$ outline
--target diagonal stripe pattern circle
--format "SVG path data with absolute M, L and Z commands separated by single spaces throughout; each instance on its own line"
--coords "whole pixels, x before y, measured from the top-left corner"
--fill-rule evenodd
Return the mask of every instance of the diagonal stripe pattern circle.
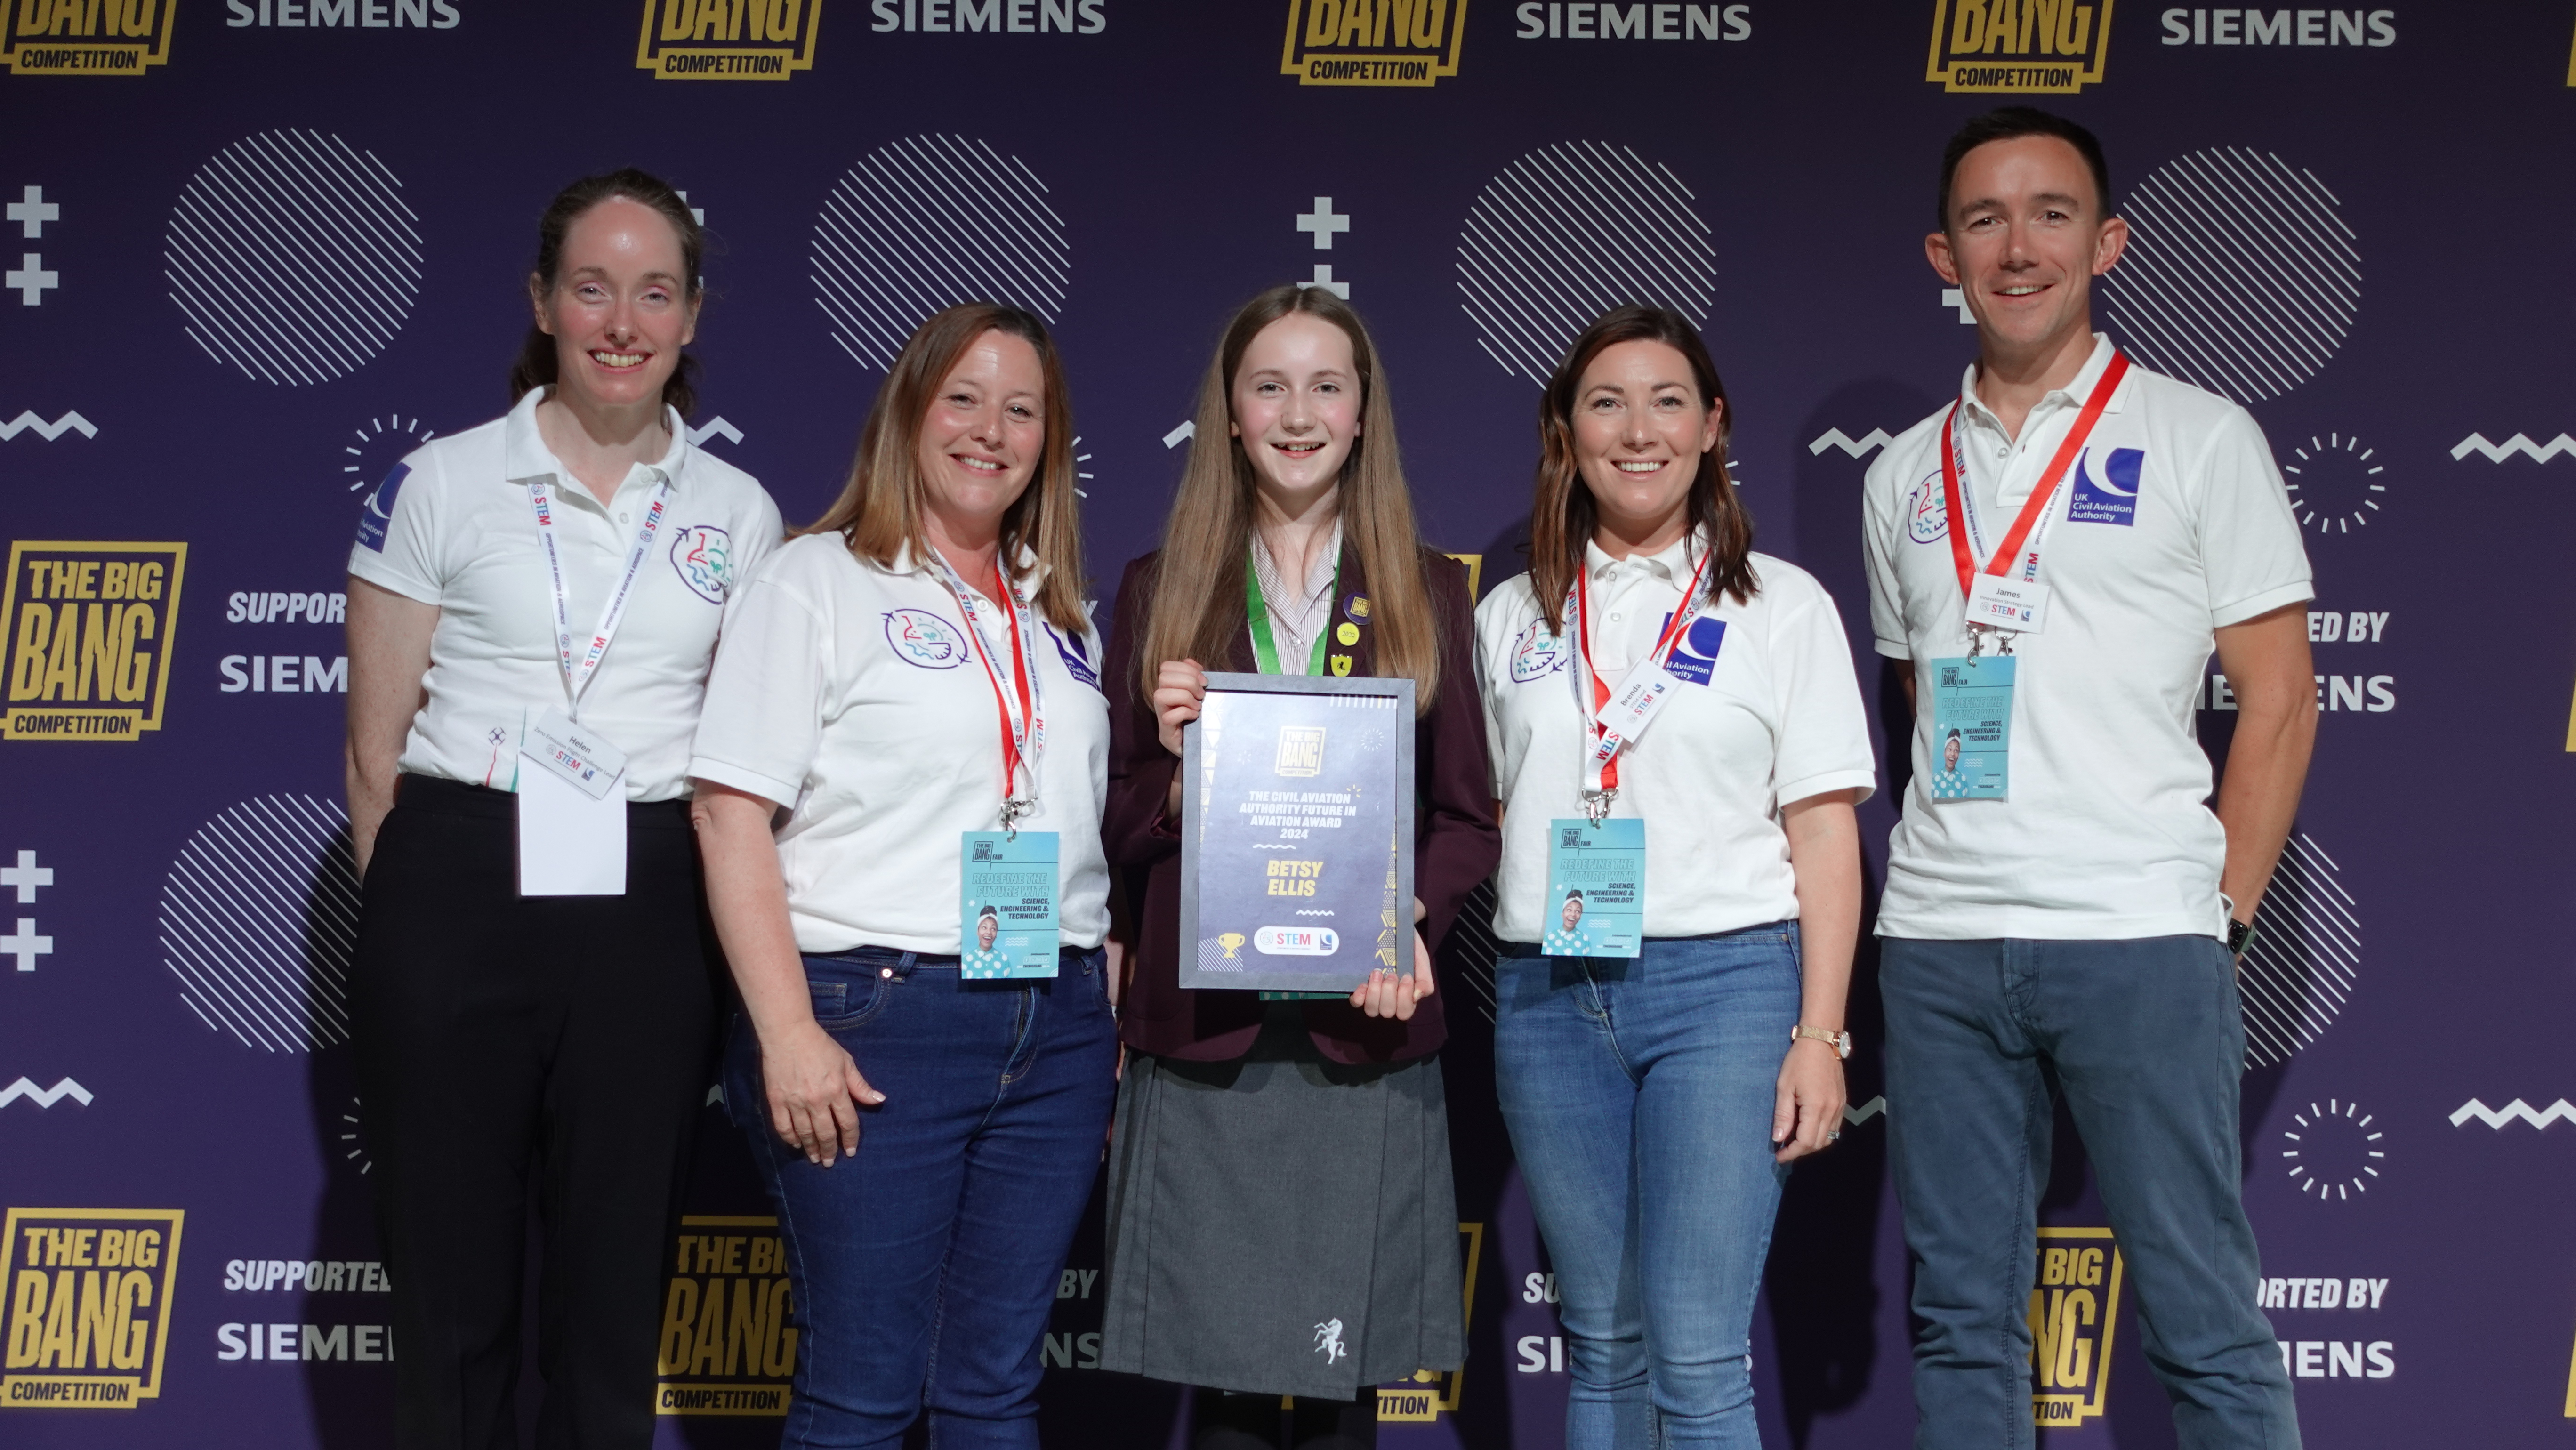
M 1638 302 L 1668 306 L 1698 325 L 1706 322 L 1715 298 L 1716 256 L 1710 228 L 1692 193 L 1666 165 L 1645 159 L 1624 145 L 1570 140 L 1542 147 L 1505 166 L 1478 194 L 1461 228 L 1457 265 L 1461 305 L 1482 347 L 1504 370 L 1542 385 L 1575 337 L 1600 314 L 1616 306 Z
M 227 1032 L 243 1045 L 278 1052 L 312 1051 L 350 1039 L 349 972 L 357 934 L 359 893 L 346 816 L 336 801 L 281 793 L 244 802 L 220 813 L 195 833 L 170 868 L 160 901 L 158 929 L 164 965 L 181 983 L 181 1002 L 211 1027 Z
M 2362 276 L 2358 237 L 2337 199 L 2312 172 L 2250 147 L 2221 147 L 2184 155 L 2156 169 L 2130 192 L 2120 211 L 2133 233 L 2124 256 L 2101 282 L 2109 326 L 2122 345 L 2147 366 L 2244 404 L 2280 397 L 2310 380 L 2339 353 L 2352 332 L 2360 308 Z
M 212 358 L 262 382 L 284 386 L 316 385 L 353 372 L 385 350 L 420 300 L 425 255 L 418 216 L 402 198 L 402 183 L 377 158 L 334 135 L 288 128 L 255 134 L 220 150 L 190 177 L 173 208 L 164 240 L 164 276 L 190 337 Z
M 2363 937 L 2355 901 L 2340 881 L 2340 868 L 2312 838 L 2301 832 L 2290 839 L 2255 916 L 2257 935 L 2244 955 L 2238 976 L 2248 1069 L 2277 1065 L 2318 1039 L 2332 1024 L 2357 989 Z
M 1050 203 L 1048 188 L 1023 162 L 978 139 L 929 134 L 895 141 L 867 155 L 838 180 L 817 215 L 809 258 L 814 295 L 834 342 L 863 366 L 888 370 L 918 323 L 946 307 L 979 300 L 1018 306 L 1053 324 L 1060 321 L 1072 278 L 1067 222 Z

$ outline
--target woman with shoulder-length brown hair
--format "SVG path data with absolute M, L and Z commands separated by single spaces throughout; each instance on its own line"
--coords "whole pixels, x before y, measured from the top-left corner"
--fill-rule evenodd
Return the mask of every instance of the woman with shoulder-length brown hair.
M 1104 1366 L 1198 1387 L 1194 1445 L 1216 1450 L 1276 1444 L 1279 1395 L 1297 1397 L 1298 1445 L 1374 1444 L 1375 1384 L 1461 1363 L 1463 1330 L 1443 1087 L 1436 1052 L 1445 1037 L 1429 956 L 1497 855 L 1482 723 L 1475 696 L 1465 570 L 1419 543 L 1380 357 L 1355 311 L 1325 289 L 1282 286 L 1252 299 L 1230 323 L 1200 387 L 1194 441 L 1159 551 L 1130 565 L 1119 593 L 1108 679 L 1118 693 L 1104 834 L 1112 861 L 1143 881 L 1122 1039 L 1132 1051 L 1113 1146 Z M 1255 992 L 1179 988 L 1180 728 L 1198 715 L 1209 668 L 1413 678 L 1417 685 L 1417 886 L 1409 970 L 1381 970 L 1345 1000 L 1266 1001 Z
M 690 764 L 712 913 L 743 1001 L 727 1049 L 726 1098 L 778 1205 L 800 1338 L 784 1443 L 894 1447 L 926 1410 L 933 1442 L 1034 1448 L 1041 1338 L 1060 1272 L 1093 1183 L 1114 1094 L 1115 1021 L 1104 956 L 1109 879 L 1098 827 L 1110 730 L 1082 595 L 1069 404 L 1055 347 L 1039 319 L 1017 308 L 975 302 L 939 313 L 917 329 L 878 391 L 842 498 L 762 569 L 729 614 Z

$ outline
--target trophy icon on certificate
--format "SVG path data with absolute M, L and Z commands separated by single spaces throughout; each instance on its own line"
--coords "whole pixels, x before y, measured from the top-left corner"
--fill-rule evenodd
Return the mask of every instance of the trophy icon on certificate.
M 1247 939 L 1241 932 L 1227 932 L 1219 935 L 1217 939 L 1224 950 L 1225 957 L 1230 960 L 1236 959 L 1238 951 Z

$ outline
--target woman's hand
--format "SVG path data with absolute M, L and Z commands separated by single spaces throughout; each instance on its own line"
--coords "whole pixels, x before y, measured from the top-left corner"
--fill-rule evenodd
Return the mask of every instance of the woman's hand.
M 867 1082 L 847 1050 L 811 1020 L 783 1030 L 778 1041 L 761 1041 L 762 1076 L 774 1129 L 789 1146 L 803 1151 L 811 1163 L 828 1168 L 841 1156 L 854 1155 L 860 1138 L 859 1106 L 880 1106 L 886 1097 Z
M 1774 1158 L 1783 1164 L 1824 1150 L 1840 1133 L 1847 1093 L 1842 1062 L 1834 1046 L 1812 1038 L 1800 1038 L 1789 1047 L 1775 1089 L 1775 1112 L 1771 1140 L 1779 1145 Z
M 1199 717 L 1207 687 L 1204 668 L 1194 659 L 1162 662 L 1151 698 L 1157 716 L 1160 742 L 1176 757 L 1183 755 L 1182 726 Z
M 1413 971 L 1401 974 L 1381 968 L 1351 994 L 1350 1005 L 1360 1008 L 1367 1016 L 1409 1021 L 1414 1014 L 1418 1002 L 1434 994 L 1435 988 L 1427 948 L 1418 930 L 1413 933 Z

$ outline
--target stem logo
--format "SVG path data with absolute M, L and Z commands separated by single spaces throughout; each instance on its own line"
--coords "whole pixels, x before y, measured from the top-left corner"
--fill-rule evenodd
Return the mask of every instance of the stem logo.
M 2027 1315 L 2032 1334 L 2033 1423 L 2042 1427 L 2073 1427 L 2105 1413 L 2108 1369 L 2124 1266 L 2111 1230 L 2104 1228 L 2041 1228 L 2037 1229 L 2038 1272 Z
M 6 1250 L 0 1252 L 8 1286 L 5 1372 L 0 1372 L 0 1408 L 126 1408 L 159 1395 L 184 1210 L 10 1209 L 6 1215 Z
M 812 67 L 822 0 L 644 0 L 636 63 L 662 80 L 785 80 Z
M 186 550 L 185 543 L 17 542 L 11 546 L 10 571 L 0 613 L 8 657 L 6 713 L 0 720 L 0 738 L 132 740 L 162 724 Z
M 21 74 L 133 76 L 167 62 L 177 0 L 8 0 L 0 14 L 0 58 L 11 72 Z
M 1466 22 L 1467 0 L 1290 0 L 1280 73 L 1299 77 L 1301 85 L 1430 87 L 1442 78 L 1456 76 Z
M 785 1416 L 789 1405 L 799 1331 L 787 1323 L 792 1313 L 791 1292 L 775 1216 L 683 1216 L 676 1241 L 675 1268 L 668 1285 L 657 1366 L 656 1411 L 660 1415 Z
M 2081 3 L 2077 0 L 1936 0 L 1926 81 L 1941 83 L 1950 93 L 2074 93 L 2103 80 L 2114 0 Z

